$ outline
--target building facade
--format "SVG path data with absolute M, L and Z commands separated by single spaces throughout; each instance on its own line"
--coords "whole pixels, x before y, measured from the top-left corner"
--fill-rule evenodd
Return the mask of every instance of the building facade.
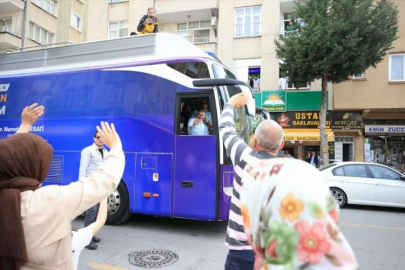
M 350 112 L 361 113 L 363 124 L 362 130 L 343 130 L 335 131 L 335 136 L 338 141 L 340 140 L 354 142 L 355 161 L 370 161 L 385 164 L 399 168 L 405 166 L 405 160 L 404 156 L 405 148 L 405 2 L 400 0 L 394 0 L 399 10 L 399 25 L 398 34 L 399 38 L 394 42 L 393 47 L 379 64 L 374 68 L 370 68 L 366 70 L 361 74 L 353 75 L 350 81 L 334 85 L 333 100 L 335 112 Z

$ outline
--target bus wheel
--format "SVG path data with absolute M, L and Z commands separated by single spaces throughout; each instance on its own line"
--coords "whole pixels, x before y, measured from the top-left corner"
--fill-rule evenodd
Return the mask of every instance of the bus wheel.
M 129 198 L 127 188 L 122 180 L 119 185 L 115 191 L 108 196 L 107 202 L 108 206 L 107 213 L 108 214 L 106 224 L 111 225 L 117 225 L 122 223 L 126 221 L 131 215 L 129 211 Z

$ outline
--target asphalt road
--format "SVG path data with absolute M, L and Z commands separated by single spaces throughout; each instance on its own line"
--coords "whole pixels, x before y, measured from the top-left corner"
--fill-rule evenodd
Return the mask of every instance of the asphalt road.
M 204 222 L 192 220 L 171 219 L 139 215 L 135 215 L 129 221 L 119 226 L 105 226 L 98 235 L 103 240 L 96 251 L 83 250 L 78 268 L 83 270 L 92 269 L 121 270 L 128 269 L 147 269 L 142 267 L 132 265 L 129 260 L 131 253 L 134 260 L 139 257 L 134 252 L 157 250 L 165 250 L 173 252 L 179 257 L 174 264 L 152 269 L 179 269 L 192 270 L 197 269 L 201 270 L 222 269 L 228 251 L 224 244 L 224 238 L 227 222 Z M 341 229 L 352 246 L 363 270 L 405 270 L 405 209 L 376 207 L 350 206 L 341 210 Z M 74 226 L 81 227 L 84 219 L 80 217 L 74 221 Z M 161 258 L 157 256 L 149 258 Z

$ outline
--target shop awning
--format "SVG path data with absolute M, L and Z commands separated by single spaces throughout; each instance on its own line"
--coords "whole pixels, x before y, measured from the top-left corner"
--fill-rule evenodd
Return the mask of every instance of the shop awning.
M 284 131 L 284 140 L 287 141 L 320 141 L 320 130 L 318 129 L 283 129 Z M 334 141 L 334 136 L 332 131 L 328 129 L 326 131 L 328 141 Z

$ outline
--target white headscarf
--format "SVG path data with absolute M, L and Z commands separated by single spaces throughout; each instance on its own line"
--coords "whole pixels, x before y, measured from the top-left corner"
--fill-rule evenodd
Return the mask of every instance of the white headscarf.
M 243 185 L 241 191 L 241 209 L 243 217 L 245 230 L 249 242 L 252 246 L 256 256 L 255 269 L 358 269 L 354 253 L 344 236 L 339 230 L 337 223 L 339 213 L 339 209 L 329 190 L 317 169 L 305 162 L 288 158 L 266 160 L 247 166 L 242 181 Z

